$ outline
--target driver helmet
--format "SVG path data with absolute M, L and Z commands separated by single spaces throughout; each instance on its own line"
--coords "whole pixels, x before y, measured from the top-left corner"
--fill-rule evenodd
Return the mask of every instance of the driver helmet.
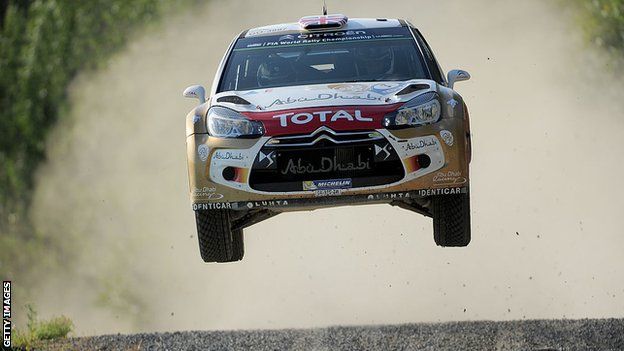
M 393 50 L 387 46 L 370 46 L 366 47 L 362 47 L 355 50 L 355 57 L 360 69 L 363 69 L 366 74 L 373 75 L 379 75 L 391 73 L 393 67 L 394 55 Z
M 257 78 L 259 86 L 266 86 L 286 83 L 294 77 L 294 70 L 288 61 L 280 57 L 271 55 L 267 60 L 259 66 L 257 73 Z

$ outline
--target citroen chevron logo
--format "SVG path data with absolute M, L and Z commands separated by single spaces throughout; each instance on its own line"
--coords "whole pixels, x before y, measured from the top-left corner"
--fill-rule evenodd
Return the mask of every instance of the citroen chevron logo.
M 264 161 L 264 159 L 268 159 L 269 161 L 265 168 L 267 168 L 271 166 L 274 162 L 273 159 L 273 155 L 274 151 L 269 152 L 271 153 L 265 154 L 261 151 L 259 153 L 259 161 L 260 163 Z
M 386 149 L 391 145 L 387 144 L 383 147 L 383 148 L 375 144 L 375 156 L 379 155 L 382 151 L 385 152 L 386 156 L 385 155 L 384 160 L 386 160 L 392 154 Z

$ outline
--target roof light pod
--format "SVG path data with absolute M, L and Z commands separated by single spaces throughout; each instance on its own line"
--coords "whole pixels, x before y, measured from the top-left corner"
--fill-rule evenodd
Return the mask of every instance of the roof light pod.
M 334 14 L 330 15 L 324 15 L 310 16 L 302 17 L 298 22 L 301 28 L 307 30 L 329 28 L 339 28 L 345 25 L 348 21 L 348 17 L 344 15 L 340 14 Z

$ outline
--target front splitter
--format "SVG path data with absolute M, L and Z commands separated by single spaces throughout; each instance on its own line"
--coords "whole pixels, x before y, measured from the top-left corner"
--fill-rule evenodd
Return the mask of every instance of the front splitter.
M 196 203 L 192 205 L 193 210 L 207 210 L 228 209 L 242 211 L 261 209 L 268 209 L 283 212 L 287 211 L 308 210 L 319 208 L 339 206 L 387 203 L 398 201 L 408 202 L 412 199 L 425 199 L 432 196 L 443 195 L 450 195 L 464 193 L 468 192 L 468 187 L 450 187 L 448 188 L 425 189 L 401 192 L 349 195 L 340 195 L 339 190 L 331 194 L 331 190 L 321 196 L 313 197 L 281 199 L 232 202 L 222 202 Z

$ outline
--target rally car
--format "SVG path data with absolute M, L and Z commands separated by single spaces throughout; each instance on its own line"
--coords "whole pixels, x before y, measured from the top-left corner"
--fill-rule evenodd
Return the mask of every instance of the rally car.
M 187 116 L 187 151 L 191 201 L 195 215 L 201 256 L 205 262 L 229 262 L 241 260 L 244 254 L 243 229 L 282 212 L 315 209 L 333 206 L 388 203 L 433 218 L 434 242 L 440 246 L 467 246 L 470 241 L 469 167 L 471 148 L 468 110 L 462 98 L 453 88 L 455 82 L 469 79 L 471 75 L 461 70 L 453 70 L 445 77 L 430 48 L 420 32 L 408 22 L 398 19 L 350 19 L 342 14 L 302 17 L 298 22 L 265 26 L 244 31 L 234 39 L 220 64 L 208 98 L 203 87 L 198 85 L 187 88 L 182 95 L 198 99 L 200 103 Z

